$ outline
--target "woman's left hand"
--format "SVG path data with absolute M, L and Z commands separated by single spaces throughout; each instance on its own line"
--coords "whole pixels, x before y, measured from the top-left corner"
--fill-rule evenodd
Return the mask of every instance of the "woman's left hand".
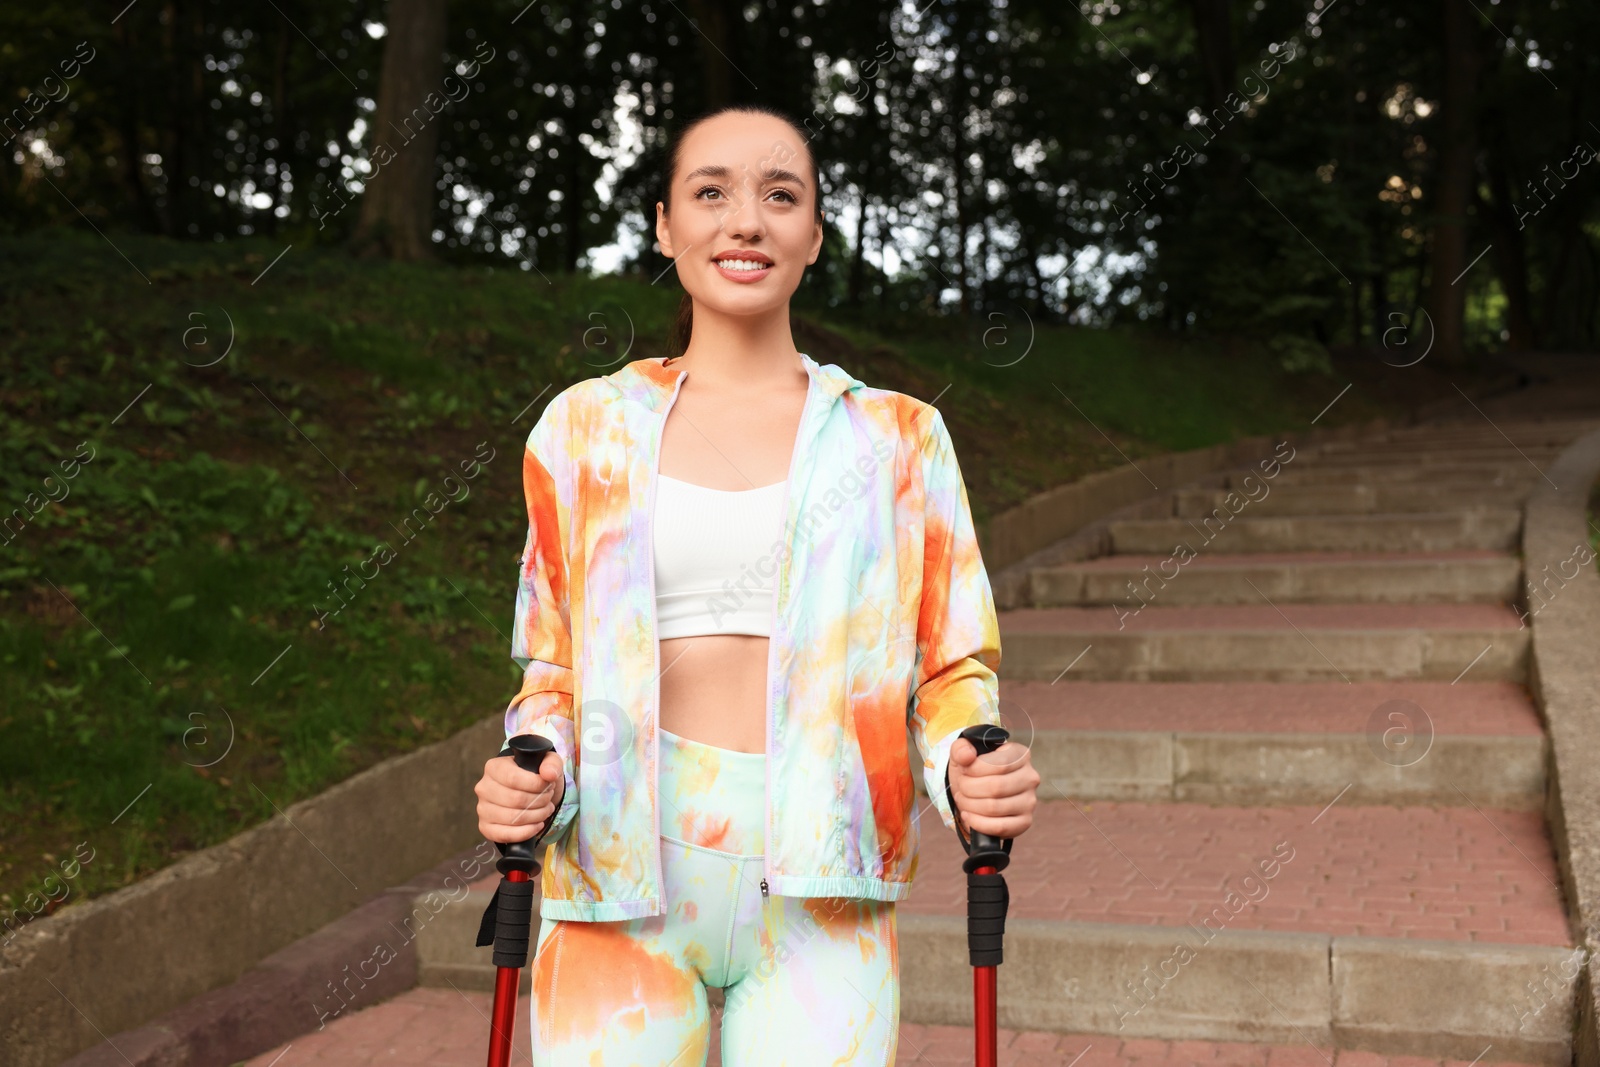
M 1028 747 L 1009 741 L 980 758 L 974 745 L 967 738 L 958 738 L 952 746 L 949 764 L 949 782 L 962 824 L 969 832 L 979 832 L 1003 839 L 1018 837 L 1031 826 L 1040 776 L 1031 763 L 1031 753 Z

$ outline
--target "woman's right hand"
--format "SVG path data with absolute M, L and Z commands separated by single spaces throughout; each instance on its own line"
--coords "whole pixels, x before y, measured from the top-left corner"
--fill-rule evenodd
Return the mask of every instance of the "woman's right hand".
M 506 844 L 527 841 L 540 834 L 557 809 L 564 794 L 564 765 L 558 753 L 552 751 L 543 758 L 538 773 L 523 770 L 510 756 L 496 756 L 486 762 L 483 776 L 475 787 L 480 831 L 488 841 Z

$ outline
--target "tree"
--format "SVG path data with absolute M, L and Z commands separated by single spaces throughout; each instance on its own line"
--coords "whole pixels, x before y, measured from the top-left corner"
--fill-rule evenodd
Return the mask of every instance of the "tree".
M 359 251 L 400 260 L 430 259 L 438 127 L 435 118 L 446 102 L 439 92 L 446 30 L 446 0 L 391 0 L 376 109 L 369 134 L 373 169 L 363 190 L 360 220 L 354 242 Z
M 1441 134 L 1436 167 L 1434 217 L 1430 248 L 1430 278 L 1426 305 L 1436 333 L 1436 352 L 1446 361 L 1460 361 L 1464 356 L 1466 288 L 1457 282 L 1468 262 L 1466 252 L 1468 213 L 1476 180 L 1475 155 L 1475 110 L 1481 58 L 1478 34 L 1469 0 L 1441 0 L 1443 11 L 1443 93 L 1440 103 Z

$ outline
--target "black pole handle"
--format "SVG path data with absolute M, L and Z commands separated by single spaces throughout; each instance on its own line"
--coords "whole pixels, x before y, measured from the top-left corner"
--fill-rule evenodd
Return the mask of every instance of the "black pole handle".
M 958 836 L 967 853 L 963 866 L 968 882 L 968 928 L 969 962 L 974 967 L 995 967 L 1003 963 L 1003 939 L 1010 893 L 1001 872 L 1008 864 L 1013 839 L 1002 839 L 974 830 L 969 838 L 962 833 L 960 816 L 950 787 L 947 767 L 946 790 Z M 977 724 L 964 729 L 960 735 L 971 742 L 980 756 L 997 749 L 1009 741 L 1009 732 L 997 725 Z
M 536 874 L 538 865 L 535 855 L 537 844 L 555 821 L 555 811 L 537 835 L 523 842 L 496 843 L 502 855 L 495 867 L 503 875 L 515 870 Z M 545 755 L 554 751 L 554 743 L 545 736 L 534 734 L 521 734 L 511 737 L 507 743 L 512 757 L 519 768 L 535 773 L 539 771 Z M 563 793 L 562 803 L 567 799 Z
M 975 831 L 969 837 L 963 832 L 961 820 L 949 782 L 949 772 L 947 766 L 945 780 L 948 803 L 954 817 L 957 835 L 967 855 L 962 868 L 970 874 L 979 867 L 993 867 L 996 873 L 1008 866 L 1012 841 Z M 990 724 L 975 724 L 964 729 L 959 736 L 968 740 L 973 744 L 979 756 L 998 749 L 1009 740 L 1009 732 L 1001 726 Z
M 495 867 L 504 877 L 484 911 L 476 941 L 478 947 L 493 946 L 493 963 L 498 968 L 520 968 L 526 965 L 532 930 L 533 877 L 539 873 L 536 851 L 539 841 L 555 821 L 554 811 L 539 833 L 525 842 L 497 843 L 501 856 Z M 509 754 L 519 768 L 537 773 L 545 756 L 554 750 L 553 742 L 541 735 L 521 734 L 508 739 Z M 521 877 L 512 879 L 513 872 L 520 872 Z M 562 804 L 569 798 L 563 793 Z

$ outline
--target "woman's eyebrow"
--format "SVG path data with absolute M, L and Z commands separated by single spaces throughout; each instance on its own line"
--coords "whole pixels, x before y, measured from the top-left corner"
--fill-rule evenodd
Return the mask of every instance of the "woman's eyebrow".
M 707 165 L 694 169 L 683 178 L 686 183 L 702 177 L 729 180 L 732 172 L 728 167 L 721 165 Z M 763 180 L 769 182 L 773 181 L 790 182 L 805 188 L 805 182 L 800 176 L 789 170 L 782 168 L 767 168 L 762 172 Z

